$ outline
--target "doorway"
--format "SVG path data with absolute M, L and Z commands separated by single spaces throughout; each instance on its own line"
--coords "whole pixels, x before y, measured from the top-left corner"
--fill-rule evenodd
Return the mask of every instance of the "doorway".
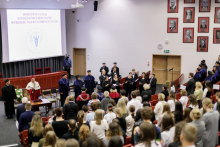
M 168 81 L 172 81 L 178 78 L 181 74 L 181 55 L 159 55 L 153 54 L 152 57 L 152 70 L 155 74 L 155 76 L 157 79 L 157 84 L 165 84 L 167 80 Z
M 84 48 L 73 48 L 73 75 L 75 76 L 77 75 L 82 76 L 86 76 L 86 49 Z

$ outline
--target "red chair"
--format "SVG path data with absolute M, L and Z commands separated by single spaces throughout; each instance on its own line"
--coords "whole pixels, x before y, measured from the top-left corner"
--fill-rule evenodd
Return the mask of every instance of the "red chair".
M 157 124 L 158 120 L 156 120 L 152 123 L 154 124 Z
M 211 98 L 216 104 L 217 99 L 216 101 L 216 95 L 212 95 L 214 96 L 211 96 Z
M 46 122 L 47 121 L 47 117 L 42 117 L 42 121 Z
M 155 108 L 155 106 L 151 106 L 152 110 L 156 109 Z
M 169 100 L 169 96 L 167 96 L 167 102 Z
M 1 71 L 0 74 L 0 79 L 3 78 L 2 75 Z
M 42 69 L 43 68 L 35 68 L 35 75 L 43 74 Z
M 24 140 L 24 142 L 23 147 L 28 147 L 29 145 L 28 137 L 27 136 Z
M 25 142 L 25 140 L 28 136 L 28 130 L 25 130 L 19 134 L 19 136 L 21 140 L 20 141 L 23 146 L 24 146 Z
M 156 106 L 157 102 L 158 104 L 158 99 L 153 101 L 154 105 L 152 106 Z
M 181 98 L 181 94 L 180 93 L 176 93 L 178 94 L 175 94 L 177 100 L 179 100 Z
M 131 144 L 127 144 L 129 145 L 125 145 L 122 147 L 132 147 L 134 145 Z
M 126 139 L 126 140 L 124 144 L 125 145 L 127 145 L 131 143 L 131 136 L 127 136 Z
M 148 102 L 152 105 L 150 106 L 155 106 L 153 101 Z
M 158 96 L 156 95 L 151 95 L 151 99 L 152 101 L 157 100 Z
M 44 67 L 44 74 L 49 73 L 51 73 L 51 68 L 49 67 Z

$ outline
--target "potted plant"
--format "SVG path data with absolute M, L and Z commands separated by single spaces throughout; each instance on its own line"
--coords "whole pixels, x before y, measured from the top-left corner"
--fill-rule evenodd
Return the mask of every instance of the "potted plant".
M 17 97 L 17 103 L 21 103 L 21 100 L 23 97 L 22 89 L 17 89 L 19 88 L 15 89 L 15 90 Z

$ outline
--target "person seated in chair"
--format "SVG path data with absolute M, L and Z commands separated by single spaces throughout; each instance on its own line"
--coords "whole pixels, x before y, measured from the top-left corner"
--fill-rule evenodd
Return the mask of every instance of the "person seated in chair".
M 77 121 L 78 106 L 77 105 L 74 101 L 74 96 L 72 95 L 70 96 L 69 97 L 69 103 L 64 105 L 63 109 L 64 115 L 65 120 L 74 119 Z

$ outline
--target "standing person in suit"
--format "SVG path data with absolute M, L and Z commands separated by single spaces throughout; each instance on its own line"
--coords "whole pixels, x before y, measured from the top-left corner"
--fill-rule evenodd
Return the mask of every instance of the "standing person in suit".
M 117 68 L 117 63 L 115 62 L 113 63 L 114 65 L 111 70 L 111 72 L 113 72 L 113 68 L 116 68 L 116 73 L 117 71 L 119 76 L 120 75 L 119 70 L 118 66 Z
M 28 130 L 28 123 L 32 121 L 32 119 L 34 112 L 31 111 L 31 104 L 29 103 L 28 102 L 25 106 L 26 111 L 20 115 L 19 122 L 19 126 L 18 131 L 21 132 L 24 130 Z
M 143 85 L 147 83 L 147 79 L 145 73 L 146 72 L 143 72 L 141 77 L 139 79 L 139 86 L 140 94 L 142 94 L 143 89 L 144 91 Z M 142 96 L 142 98 L 143 98 L 143 97 Z
M 127 78 L 126 76 L 125 82 L 126 96 L 129 95 L 130 97 L 130 95 L 133 90 L 133 86 L 134 80 L 132 76 L 132 75 L 131 71 L 128 76 Z
M 62 78 L 60 79 L 58 83 L 59 85 L 58 92 L 60 93 L 61 99 L 61 106 L 63 106 L 67 96 L 68 96 L 69 93 L 68 92 L 70 91 L 69 86 L 69 82 L 67 78 L 67 75 L 66 74 L 62 74 Z
M 71 79 L 70 71 L 72 68 L 72 62 L 70 58 L 69 60 L 69 56 L 71 55 L 66 55 L 65 59 L 63 61 L 63 70 L 66 71 L 67 71 L 69 79 Z
M 162 87 L 163 91 L 160 93 L 163 93 L 165 96 L 165 101 L 167 102 L 168 101 L 167 98 L 169 95 L 169 93 L 167 89 L 167 85 L 165 84 L 164 83 Z
M 88 75 L 85 77 L 84 78 L 85 86 L 87 89 L 87 95 L 88 93 L 91 97 L 91 95 L 94 91 L 96 87 L 95 80 L 95 79 L 91 74 L 91 70 L 89 70 L 87 71 Z
M 73 86 L 74 84 L 74 89 L 76 99 L 77 98 L 79 94 L 80 96 L 81 92 L 81 88 L 83 87 L 83 83 L 80 79 L 79 75 L 76 76 L 76 81 L 75 79 Z
M 113 72 L 112 70 L 111 74 L 112 79 L 116 73 L 117 77 L 119 77 L 119 74 L 116 67 L 113 67 Z
M 102 82 L 106 79 L 104 78 L 108 75 L 106 75 L 106 72 L 103 68 L 101 75 L 99 76 L 100 84 L 101 86 L 102 84 Z
M 135 73 L 135 69 L 132 69 L 132 76 L 134 81 L 133 86 L 133 90 L 136 90 L 137 84 L 137 82 L 136 82 L 138 78 L 138 76 L 136 72 Z
M 100 72 L 102 72 L 103 68 L 106 72 L 106 75 L 108 75 L 109 69 L 106 65 L 105 61 L 104 63 L 101 63 L 104 65 L 100 68 Z
M 74 101 L 74 96 L 72 95 L 70 96 L 69 97 L 69 103 L 64 105 L 63 108 L 64 116 L 65 120 L 73 119 L 77 121 L 78 106 Z
M 195 82 L 194 78 L 193 80 L 194 74 L 193 73 L 189 73 L 189 77 L 188 75 L 189 81 L 187 82 L 186 89 L 187 92 L 189 94 L 187 95 L 194 94 Z
M 152 93 L 152 95 L 154 95 L 156 90 L 156 86 L 157 80 L 155 77 L 155 73 L 151 73 L 150 77 L 152 78 L 149 79 L 149 83 L 148 83 L 150 87 L 150 89 Z
M 2 90 L 2 99 L 4 103 L 5 109 L 6 119 L 11 118 L 13 118 L 13 116 L 15 113 L 14 105 L 14 101 L 17 97 L 15 91 L 15 87 L 12 85 L 10 85 L 10 80 L 8 79 L 5 80 L 6 85 L 2 87 L 1 92 Z

